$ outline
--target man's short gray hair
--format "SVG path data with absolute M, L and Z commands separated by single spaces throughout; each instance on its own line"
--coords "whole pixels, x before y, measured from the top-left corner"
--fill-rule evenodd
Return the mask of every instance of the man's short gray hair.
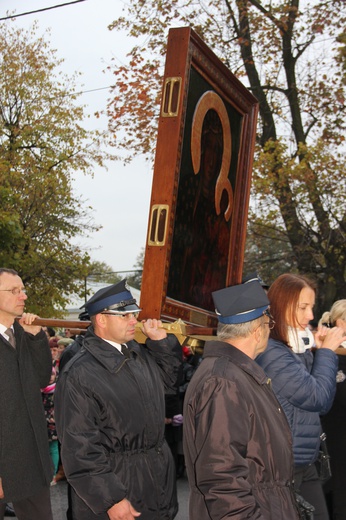
M 10 274 L 16 276 L 18 276 L 18 272 L 13 269 L 5 268 L 0 268 L 0 275 L 4 274 L 5 273 Z
M 258 327 L 262 325 L 263 321 L 263 316 L 248 322 L 236 324 L 228 324 L 218 323 L 217 332 L 217 336 L 219 340 L 224 341 L 229 340 L 233 338 L 242 338 L 250 336 L 254 330 Z

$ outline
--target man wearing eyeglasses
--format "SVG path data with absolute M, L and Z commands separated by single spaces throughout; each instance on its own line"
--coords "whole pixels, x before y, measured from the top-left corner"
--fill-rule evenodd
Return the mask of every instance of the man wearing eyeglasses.
M 51 354 L 46 335 L 39 326 L 32 325 L 37 315 L 23 312 L 27 298 L 23 283 L 17 272 L 11 269 L 0 268 L 0 478 L 0 519 L 4 518 L 7 503 L 12 502 L 18 520 L 31 518 L 37 520 L 53 520 L 50 501 L 50 484 L 53 474 L 52 464 L 49 453 L 47 430 L 40 389 L 48 385 L 51 375 Z
M 189 520 L 200 520 L 229 518 L 267 520 L 298 520 L 299 516 L 293 492 L 293 466 L 291 434 L 285 415 L 271 389 L 270 381 L 254 360 L 256 356 L 266 348 L 270 329 L 274 323 L 269 311 L 269 300 L 257 279 L 246 283 L 233 286 L 212 293 L 218 319 L 217 339 L 206 342 L 202 361 L 188 386 L 184 403 L 184 451 L 186 467 L 190 486 Z
M 77 520 L 105 519 L 118 520 L 131 520 L 140 516 L 141 520 L 173 519 L 177 512 L 174 462 L 169 447 L 164 439 L 165 393 L 177 393 L 178 375 L 182 365 L 182 351 L 179 343 L 174 335 L 167 335 L 159 320 L 148 320 L 141 324 L 147 338 L 146 345 L 141 345 L 134 340 L 138 314 L 140 310 L 125 280 L 99 291 L 84 305 L 92 324 L 85 336 L 81 350 L 68 363 L 60 375 L 55 394 L 55 415 L 64 469 L 72 489 L 72 502 L 73 518 Z

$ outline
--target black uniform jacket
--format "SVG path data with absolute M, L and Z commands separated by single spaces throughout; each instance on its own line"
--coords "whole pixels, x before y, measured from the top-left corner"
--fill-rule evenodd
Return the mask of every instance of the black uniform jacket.
M 43 331 L 34 336 L 25 332 L 19 323 L 15 322 L 14 327 L 16 346 L 15 350 L 0 334 L 0 473 L 5 497 L 1 502 L 8 502 L 17 501 L 35 495 L 45 486 L 49 486 L 53 476 L 53 468 L 49 452 L 47 428 L 40 389 L 48 385 L 51 376 L 52 360 L 47 338 Z
M 203 358 L 187 389 L 184 405 L 184 452 L 190 487 L 190 520 L 219 520 L 228 518 L 266 520 L 296 520 L 298 516 L 293 491 L 293 463 L 291 434 L 285 415 L 271 389 L 269 380 L 263 371 L 251 358 L 227 343 L 215 341 L 205 343 Z
M 177 504 L 174 463 L 169 448 L 164 439 L 164 422 L 165 414 L 164 393 L 176 393 L 176 381 L 181 362 L 181 347 L 175 336 L 169 335 L 166 339 L 158 341 L 147 340 L 145 347 L 134 341 L 127 343 L 131 351 L 131 358 L 126 358 L 115 348 L 94 334 L 91 326 L 86 334 L 81 351 L 66 365 L 58 381 L 55 394 L 55 415 L 58 434 L 61 444 L 62 461 L 68 480 L 82 501 L 74 509 L 78 519 L 93 518 L 92 512 L 100 518 L 108 519 L 107 510 L 126 497 L 141 514 L 140 520 L 173 519 L 177 511 Z

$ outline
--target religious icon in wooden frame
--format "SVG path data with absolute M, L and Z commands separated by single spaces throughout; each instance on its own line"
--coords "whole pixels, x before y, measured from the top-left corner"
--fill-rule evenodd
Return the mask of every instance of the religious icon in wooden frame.
M 169 31 L 159 124 L 141 294 L 142 317 L 153 317 L 171 321 L 179 318 L 189 325 L 214 326 L 216 322 L 211 293 L 232 284 L 241 282 L 245 244 L 247 219 L 258 107 L 258 101 L 201 40 L 192 29 L 183 27 Z

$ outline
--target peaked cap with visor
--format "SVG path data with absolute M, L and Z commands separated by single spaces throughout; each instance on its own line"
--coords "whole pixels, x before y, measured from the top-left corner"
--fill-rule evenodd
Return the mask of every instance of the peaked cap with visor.
M 136 299 L 132 295 L 125 279 L 115 284 L 108 286 L 97 291 L 83 306 L 89 315 L 92 316 L 105 311 L 116 314 L 122 314 L 135 313 L 141 310 L 136 303 Z
M 243 323 L 254 320 L 262 316 L 269 306 L 269 300 L 264 290 L 258 280 L 255 279 L 250 282 L 232 286 L 213 292 L 212 295 L 215 306 L 215 311 L 217 315 L 219 322 L 223 324 L 236 324 Z

